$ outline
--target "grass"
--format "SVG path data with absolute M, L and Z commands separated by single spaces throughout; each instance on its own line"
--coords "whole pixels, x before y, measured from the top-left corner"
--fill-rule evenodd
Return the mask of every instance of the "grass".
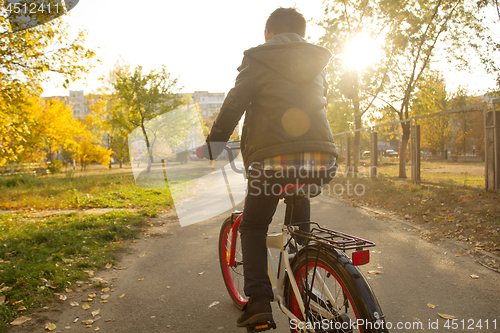
M 485 185 L 484 174 L 484 162 L 455 162 L 450 160 L 446 161 L 442 160 L 421 160 L 421 181 L 425 183 L 431 183 L 456 186 L 469 187 L 483 189 Z M 391 177 L 395 178 L 399 176 L 399 160 L 394 158 L 384 158 L 383 162 L 378 164 L 378 170 L 380 177 Z M 407 176 L 411 178 L 411 165 L 408 161 L 406 168 Z M 361 160 L 360 165 L 366 164 L 366 170 L 370 160 Z
M 340 194 L 340 186 L 335 193 L 351 205 L 368 207 L 390 213 L 401 219 L 407 220 L 415 224 L 420 225 L 427 231 L 426 238 L 437 240 L 448 238 L 457 240 L 487 251 L 500 253 L 500 194 L 475 190 L 468 188 L 460 188 L 447 186 L 413 184 L 408 181 L 385 178 L 361 178 L 341 175 L 333 181 L 332 185 L 336 183 L 341 184 L 347 189 L 347 181 L 352 189 L 358 184 L 358 195 L 351 189 L 350 195 L 346 192 Z
M 17 317 L 34 309 L 40 308 L 54 299 L 54 293 L 64 293 L 75 286 L 76 281 L 84 281 L 89 279 L 89 272 L 102 268 L 107 264 L 114 264 L 117 258 L 114 253 L 119 249 L 123 241 L 135 238 L 139 231 L 133 227 L 144 223 L 144 215 L 152 215 L 148 212 L 113 212 L 98 215 L 82 214 L 56 215 L 40 218 L 34 218 L 17 214 L 6 214 L 0 217 L 0 297 L 4 295 L 6 304 L 0 306 L 0 332 L 7 332 L 9 323 Z M 22 305 L 26 310 L 19 309 Z
M 88 281 L 90 271 L 95 271 L 115 262 L 117 252 L 123 245 L 123 241 L 136 238 L 139 232 L 137 226 L 145 222 L 145 217 L 156 217 L 158 211 L 172 205 L 172 199 L 168 189 L 144 189 L 136 185 L 133 174 L 130 169 L 90 170 L 86 172 L 70 172 L 51 176 L 37 177 L 30 176 L 0 177 L 0 210 L 8 210 L 0 215 L 0 301 L 4 300 L 4 304 L 0 306 L 0 332 L 8 332 L 9 323 L 18 317 L 39 309 L 53 302 L 56 293 L 63 294 L 76 286 L 75 281 Z M 106 214 L 86 214 L 80 210 L 86 208 L 111 208 Z M 46 211 L 45 217 L 30 214 L 34 211 Z M 116 208 L 133 208 L 133 211 L 113 210 Z M 68 210 L 74 212 L 63 214 L 58 210 Z
M 0 177 L 0 209 L 7 210 L 47 210 L 93 208 L 135 208 L 148 207 L 152 208 L 168 206 L 172 204 L 170 192 L 165 189 L 146 189 L 138 187 L 130 170 L 126 173 L 121 172 L 116 173 L 104 171 L 99 173 L 73 175 L 69 173 L 62 175 L 42 177 L 25 176 L 17 177 Z

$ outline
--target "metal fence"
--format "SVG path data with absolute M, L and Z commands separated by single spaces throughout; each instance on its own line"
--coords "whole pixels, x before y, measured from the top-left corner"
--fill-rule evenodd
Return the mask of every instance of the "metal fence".
M 402 132 L 401 124 L 409 122 L 411 126 L 411 134 L 406 155 L 402 158 L 406 163 L 406 171 L 416 183 L 433 183 L 442 185 L 471 187 L 492 190 L 500 190 L 500 143 L 499 139 L 500 123 L 499 98 L 487 103 L 479 103 L 432 114 L 414 117 L 401 121 L 395 121 L 335 134 L 335 140 L 339 150 L 339 172 L 364 172 L 373 177 L 377 176 L 399 178 L 399 170 Z M 354 146 L 354 138 L 357 132 L 360 137 L 358 150 Z M 358 169 L 354 170 L 356 158 Z
M 47 170 L 41 167 L 40 163 L 24 163 L 22 164 L 16 164 L 6 165 L 0 166 L 0 176 L 7 176 L 26 175 L 28 174 L 33 175 L 46 174 Z

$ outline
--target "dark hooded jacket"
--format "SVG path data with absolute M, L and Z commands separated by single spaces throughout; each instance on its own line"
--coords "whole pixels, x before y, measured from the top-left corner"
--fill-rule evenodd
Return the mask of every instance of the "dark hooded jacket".
M 243 128 L 241 146 L 244 163 L 247 168 L 254 162 L 259 162 L 265 158 L 280 155 L 312 151 L 329 153 L 337 155 L 326 113 L 326 83 L 324 69 L 332 55 L 327 49 L 309 43 L 296 33 L 284 33 L 276 35 L 263 44 L 245 51 L 244 56 L 234 88 L 230 90 L 214 123 L 206 142 L 227 142 L 242 115 L 246 111 Z

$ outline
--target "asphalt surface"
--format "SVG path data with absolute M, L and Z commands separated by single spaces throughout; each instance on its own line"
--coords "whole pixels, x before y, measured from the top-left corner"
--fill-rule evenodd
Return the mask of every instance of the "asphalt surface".
M 68 300 L 62 301 L 54 308 L 33 316 L 31 329 L 26 325 L 14 328 L 11 332 L 47 332 L 44 327 L 50 321 L 58 327 L 52 332 L 88 332 L 95 331 L 116 333 L 129 332 L 247 332 L 234 326 L 240 311 L 233 305 L 224 285 L 219 266 L 217 245 L 220 225 L 230 213 L 225 213 L 199 223 L 181 227 L 173 214 L 152 220 L 157 224 L 160 220 L 165 225 L 153 227 L 147 232 L 152 235 L 132 244 L 116 267 L 95 273 L 111 291 L 102 293 L 101 289 L 83 286 L 76 292 L 67 294 Z M 392 325 L 391 332 L 500 332 L 500 275 L 474 262 L 459 245 L 449 242 L 426 242 L 410 223 L 389 219 L 381 219 L 362 209 L 345 206 L 333 198 L 321 196 L 311 200 L 312 219 L 328 227 L 375 241 L 378 245 L 372 249 L 370 263 L 361 267 L 377 297 L 388 322 Z M 287 317 L 274 305 L 273 311 L 278 328 L 272 332 L 289 332 Z M 270 229 L 278 230 L 283 217 L 283 203 Z M 439 314 L 448 314 L 457 318 L 448 329 Z M 92 302 L 84 302 L 93 291 L 98 295 Z M 82 322 L 91 319 L 95 321 L 88 329 Z M 101 295 L 110 295 L 106 303 L 100 303 Z M 78 301 L 79 307 L 69 306 L 72 301 Z M 91 309 L 83 310 L 82 304 L 89 304 Z M 98 315 L 92 316 L 91 311 L 101 310 Z M 368 274 L 374 270 L 381 274 Z M 428 304 L 436 305 L 432 309 Z

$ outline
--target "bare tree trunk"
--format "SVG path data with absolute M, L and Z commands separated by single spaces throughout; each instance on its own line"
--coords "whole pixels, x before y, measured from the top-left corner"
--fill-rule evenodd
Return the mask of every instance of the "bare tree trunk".
M 351 74 L 353 78 L 353 94 L 352 99 L 354 111 L 355 125 L 355 129 L 357 130 L 361 128 L 361 118 L 362 114 L 360 112 L 359 89 L 359 80 L 357 71 L 355 71 Z M 353 172 L 357 173 L 358 171 L 360 152 L 360 131 L 356 131 L 354 136 L 353 159 Z
M 357 173 L 358 171 L 359 160 L 360 152 L 360 131 L 356 131 L 354 137 L 353 158 L 353 171 Z M 355 129 L 360 129 L 361 127 L 361 117 L 359 114 L 359 100 L 358 100 L 354 103 L 355 117 Z
M 141 128 L 145 138 L 147 149 L 147 164 L 148 162 L 147 171 L 145 172 L 150 173 L 151 167 L 153 162 L 153 158 L 149 140 L 143 122 L 141 125 Z

